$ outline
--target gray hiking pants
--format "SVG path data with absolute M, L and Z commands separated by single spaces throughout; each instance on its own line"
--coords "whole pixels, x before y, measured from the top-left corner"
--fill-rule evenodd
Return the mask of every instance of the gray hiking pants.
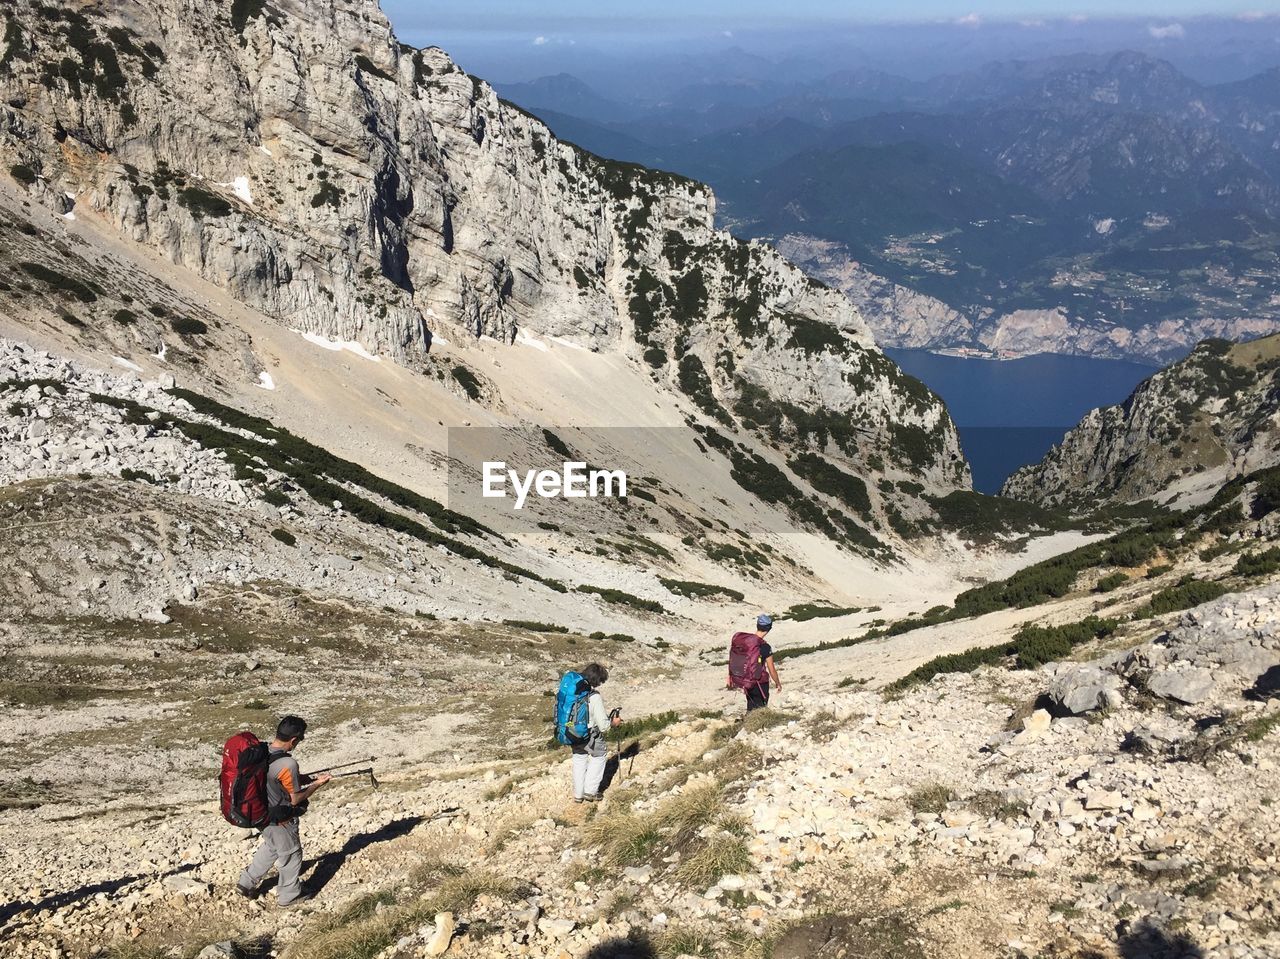
M 278 868 L 279 880 L 277 888 L 278 901 L 282 906 L 296 899 L 303 893 L 300 875 L 303 858 L 298 818 L 285 823 L 270 825 L 263 829 L 261 835 L 262 841 L 250 864 L 240 876 L 238 884 L 242 889 L 255 890 L 275 864 Z
M 607 762 L 607 744 L 603 736 L 594 730 L 586 744 L 573 747 L 572 763 L 574 799 L 581 799 L 585 794 L 598 795 Z

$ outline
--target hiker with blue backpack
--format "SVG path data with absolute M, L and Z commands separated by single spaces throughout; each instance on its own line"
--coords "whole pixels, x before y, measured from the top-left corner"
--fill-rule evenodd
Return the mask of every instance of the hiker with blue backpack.
M 608 678 L 608 669 L 597 663 L 589 663 L 579 672 L 569 671 L 562 677 L 556 699 L 556 738 L 561 744 L 570 746 L 572 751 L 573 789 L 575 803 L 594 802 L 601 800 L 600 788 L 607 762 L 607 732 L 621 724 L 620 710 L 607 711 L 598 689 Z
M 748 712 L 767 706 L 769 701 L 769 686 L 771 678 L 776 690 L 780 691 L 782 687 L 774 661 L 772 646 L 765 640 L 773 625 L 772 617 L 762 613 L 757 619 L 755 632 L 737 632 L 732 636 L 729 655 L 727 689 L 737 688 L 745 691 Z

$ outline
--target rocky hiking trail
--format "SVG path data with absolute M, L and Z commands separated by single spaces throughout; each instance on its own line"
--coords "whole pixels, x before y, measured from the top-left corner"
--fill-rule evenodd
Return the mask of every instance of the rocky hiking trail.
M 381 790 L 348 779 L 317 798 L 303 824 L 315 902 L 289 913 L 233 896 L 229 887 L 254 842 L 217 818 L 209 772 L 165 775 L 161 797 L 146 791 L 104 802 L 72 794 L 39 807 L 5 809 L 3 934 L 12 956 L 260 955 L 406 958 L 443 953 L 476 956 L 1064 956 L 1268 956 L 1280 948 L 1279 880 L 1272 800 L 1280 784 L 1274 749 L 1280 714 L 1273 681 L 1280 658 L 1280 586 L 1234 594 L 1174 618 L 1159 639 L 1039 671 L 994 669 L 944 676 L 901 693 L 785 687 L 775 707 L 747 719 L 697 671 L 659 681 L 637 681 L 621 663 L 605 692 L 633 716 L 662 701 L 700 699 L 703 706 L 632 729 L 600 807 L 568 803 L 567 755 L 530 735 L 513 750 L 500 717 L 452 729 L 432 758 L 377 762 Z M 416 742 L 412 727 L 350 719 L 309 735 L 303 769 Z M 212 746 L 183 750 L 203 771 Z M 424 700 L 401 715 L 432 711 Z

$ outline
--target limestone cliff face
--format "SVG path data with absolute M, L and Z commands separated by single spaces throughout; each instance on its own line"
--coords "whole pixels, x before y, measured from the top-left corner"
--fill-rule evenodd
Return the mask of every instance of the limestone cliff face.
M 1233 346 L 1222 340 L 1205 341 L 1188 357 L 1145 380 L 1123 405 L 1093 410 L 1039 463 L 1019 470 L 1004 484 L 1004 495 L 1047 503 L 1078 502 L 1101 499 L 1131 501 L 1218 487 L 1227 479 L 1280 463 L 1280 334 Z
M 346 341 L 408 361 L 428 348 L 432 332 L 512 341 L 519 329 L 647 358 L 660 382 L 731 408 L 750 385 L 811 411 L 856 420 L 860 453 L 895 460 L 894 437 L 907 428 L 927 440 L 927 457 L 915 451 L 910 470 L 939 486 L 968 485 L 968 476 L 946 408 L 884 360 L 856 308 L 764 247 L 746 246 L 713 229 L 714 199 L 707 187 L 679 177 L 607 161 L 556 140 L 542 123 L 497 97 L 488 85 L 459 69 L 442 50 L 402 47 L 373 0 L 147 0 L 54 7 L 23 0 L 5 8 L 0 87 L 0 152 L 6 169 L 37 199 L 60 210 L 96 210 L 126 236 L 225 287 L 236 297 L 291 327 Z M 812 325 L 821 335 L 796 338 L 793 329 Z

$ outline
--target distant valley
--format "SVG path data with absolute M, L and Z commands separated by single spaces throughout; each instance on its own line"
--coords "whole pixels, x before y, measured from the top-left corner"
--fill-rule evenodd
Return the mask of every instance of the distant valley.
M 1205 86 L 1145 53 L 1120 53 L 997 63 L 965 73 L 918 82 L 863 68 L 788 87 L 693 86 L 680 102 L 641 105 L 612 103 L 569 76 L 499 87 L 501 93 L 542 116 L 558 134 L 600 154 L 657 166 L 704 180 L 717 190 L 719 219 L 738 236 L 768 240 L 817 278 L 844 291 L 858 304 L 881 345 L 1018 357 L 1045 352 L 1167 363 L 1184 355 L 1203 337 L 1249 338 L 1280 329 L 1280 68 L 1241 81 Z

